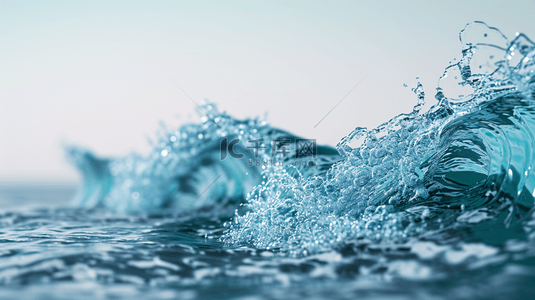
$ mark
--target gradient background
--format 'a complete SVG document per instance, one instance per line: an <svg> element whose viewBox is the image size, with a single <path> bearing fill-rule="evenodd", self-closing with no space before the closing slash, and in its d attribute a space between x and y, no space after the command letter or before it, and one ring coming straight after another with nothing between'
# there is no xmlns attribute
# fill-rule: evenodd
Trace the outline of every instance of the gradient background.
<svg viewBox="0 0 535 300"><path fill-rule="evenodd" d="M172 129L187 121L198 121L194 105L161 70L167 72L197 103L206 98L218 104L219 108L238 118L268 115L271 124L305 137L317 139L318 143L335 145L337 141L358 126L374 127L400 113L411 111L417 99L410 89L416 85L415 77L419 76L426 92L428 105L433 104L437 80L450 60L461 57L458 34L468 22L479 20L498 28L511 39L518 30L535 38L535 1L224 1L98 1L0 1L0 183L75 183L79 178L75 170L65 162L61 146L62 141L82 145L103 156L119 156L134 151L145 154L150 150L146 137L154 137L161 119ZM372 73L318 126L313 127L344 95L376 65Z"/></svg>

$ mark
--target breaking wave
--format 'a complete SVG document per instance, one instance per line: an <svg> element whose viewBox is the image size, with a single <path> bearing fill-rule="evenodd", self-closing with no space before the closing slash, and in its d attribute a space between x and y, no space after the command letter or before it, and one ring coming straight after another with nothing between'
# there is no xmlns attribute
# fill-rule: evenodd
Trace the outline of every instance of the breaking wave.
<svg viewBox="0 0 535 300"><path fill-rule="evenodd" d="M162 130L152 153L147 158L134 154L119 159L102 159L76 147L67 147L71 159L84 175L84 183L76 202L83 207L103 206L119 212L138 213L165 209L194 216L204 213L234 216L225 224L226 232L221 238L227 247L247 246L300 256L338 249L361 239L377 242L405 242L412 238L443 241L482 242L489 245L502 244L511 239L529 240L533 238L533 207L535 191L535 147L535 103L533 98L535 77L535 45L522 33L510 41L497 29L475 21L461 31L462 58L448 66L440 79L435 98L437 103L425 112L421 110L428 98L419 82L413 90L418 102L411 113L400 115L374 129L357 128L340 141L335 148L313 144L315 150L300 154L299 141L309 141L272 127L260 119L237 120L218 110L214 103L205 103L198 108L203 117L201 124L185 124L176 131Z"/></svg>

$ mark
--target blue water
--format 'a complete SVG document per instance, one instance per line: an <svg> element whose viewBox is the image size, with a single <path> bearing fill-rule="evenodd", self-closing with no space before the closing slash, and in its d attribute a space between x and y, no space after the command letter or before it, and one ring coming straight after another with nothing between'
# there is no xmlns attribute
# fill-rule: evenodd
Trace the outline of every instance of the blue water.
<svg viewBox="0 0 535 300"><path fill-rule="evenodd" d="M203 103L199 108L201 123L184 125L176 130L162 129L150 156L130 155L120 158L99 158L88 151L71 145L65 149L71 162L83 173L84 182L77 192L68 187L44 188L0 187L0 199L3 209L0 215L0 298L57 299L87 298L192 299L382 299L530 299L534 296L535 264L535 118L535 44L521 33L509 40L499 30L474 21L461 32L462 58L451 63L440 78L435 96L425 95L419 82L414 89L416 104L412 112L397 116L375 129L357 128L332 148L274 128L261 119L238 120L218 110L214 103ZM435 103L429 110L423 111L425 101ZM75 205L66 204L73 197Z"/></svg>

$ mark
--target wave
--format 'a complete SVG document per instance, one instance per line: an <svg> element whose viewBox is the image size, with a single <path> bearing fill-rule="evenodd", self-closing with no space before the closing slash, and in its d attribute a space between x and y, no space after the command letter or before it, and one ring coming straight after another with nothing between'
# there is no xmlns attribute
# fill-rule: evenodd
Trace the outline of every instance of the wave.
<svg viewBox="0 0 535 300"><path fill-rule="evenodd" d="M151 154L146 157L133 154L123 158L103 159L77 147L67 147L67 152L84 177L84 184L77 198L77 204L86 207L104 206L113 210L132 213L165 210L193 215L206 211L224 214L236 210L222 239L229 247L245 245L260 249L273 249L297 255L305 255L335 248L358 238L376 241L402 241L414 237L436 240L482 241L489 244L500 243L513 238L522 240L533 239L533 209L535 190L534 158L535 124L534 104L535 44L521 33L510 42L498 29L474 21L461 32L462 59L448 66L439 81L435 105L423 113L426 96L420 83L414 89L418 102L411 113L400 115L374 129L357 128L339 142L336 148L315 145L315 141L301 138L271 126L259 119L238 120L218 111L214 103L204 103L200 108L202 124L187 124L174 131L163 130ZM359 147L350 146L356 141L362 141Z"/></svg>
<svg viewBox="0 0 535 300"><path fill-rule="evenodd" d="M129 213L143 213L165 209L179 214L185 210L206 209L221 209L228 206L233 212L237 205L245 200L248 192L262 182L262 172L282 166L293 165L304 174L319 174L326 171L332 163L342 158L334 148L327 146L314 146L314 153L296 155L294 146L301 141L307 141L285 131L269 126L266 121L257 119L237 120L219 111L214 103L204 102L199 106L199 112L204 115L201 124L185 124L175 131L170 131L163 128L159 133L158 142L149 156L144 157L134 153L123 158L99 158L87 150L73 146L65 146L70 161L81 171L83 178L83 185L76 198L76 205L89 208L104 207L118 212Z"/></svg>

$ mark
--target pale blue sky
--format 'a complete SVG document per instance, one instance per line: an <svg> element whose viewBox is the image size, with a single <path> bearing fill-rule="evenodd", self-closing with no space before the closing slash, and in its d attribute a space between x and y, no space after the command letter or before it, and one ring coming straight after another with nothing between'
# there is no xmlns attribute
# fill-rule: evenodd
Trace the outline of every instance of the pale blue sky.
<svg viewBox="0 0 535 300"><path fill-rule="evenodd" d="M415 76L420 77L427 95L428 102L432 102L438 78L450 60L460 57L459 31L470 21L480 20L498 28L510 38L519 30L535 38L535 2L531 1L224 1L130 1L0 1L0 181L75 182L77 173L64 160L60 144L62 140L87 147L102 155L120 156L132 151L146 153L149 149L145 136L154 136L160 119L172 127L196 118L193 105L163 73L162 68L197 101L208 98L230 114L240 118L269 114L268 120L274 125L331 146L357 126L375 126L402 112L410 111L416 99L408 87L416 86ZM377 68L315 129L315 124L377 63Z"/></svg>

